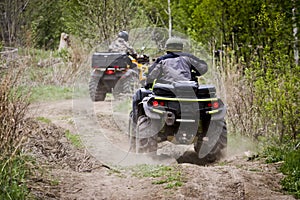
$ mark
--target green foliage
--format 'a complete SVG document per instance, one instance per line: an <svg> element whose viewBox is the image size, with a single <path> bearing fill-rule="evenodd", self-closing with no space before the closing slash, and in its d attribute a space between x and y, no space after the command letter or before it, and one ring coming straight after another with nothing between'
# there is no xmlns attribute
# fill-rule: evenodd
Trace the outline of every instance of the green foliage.
<svg viewBox="0 0 300 200"><path fill-rule="evenodd" d="M151 177L159 180L153 180L152 184L164 184L164 188L166 189L170 189L175 187L179 187L183 185L183 178L181 173L180 170L170 166L156 165L139 165L132 169L133 171L133 175L139 177Z"/></svg>
<svg viewBox="0 0 300 200"><path fill-rule="evenodd" d="M1 78L0 81L0 148L0 199L25 199L28 194L28 190L26 186L26 181L28 174L29 176L30 169L27 165L28 158L21 154L21 146L26 139L27 138L28 128L25 122L25 117L29 106L27 94L18 90L18 80L22 78L22 70L15 71L11 70Z"/></svg>
<svg viewBox="0 0 300 200"><path fill-rule="evenodd" d="M281 181L282 187L283 185L283 190L284 190L291 194L295 195L296 198L300 198L300 151L299 147L300 141L298 138L298 141L294 142L285 143L281 145L271 145L266 147L262 152L262 157L265 157L267 163L282 162L283 162L280 168L281 171L286 175Z"/></svg>
<svg viewBox="0 0 300 200"><path fill-rule="evenodd" d="M63 59L64 62L67 62L69 60L70 56L70 51L69 53L68 49L61 49L58 53L57 51L58 56Z"/></svg>
<svg viewBox="0 0 300 200"><path fill-rule="evenodd" d="M31 101L34 102L51 101L65 99L72 99L73 95L73 89L69 87L62 87L50 85L42 85L40 86L34 87L31 89L32 93L31 97Z"/></svg>
<svg viewBox="0 0 300 200"><path fill-rule="evenodd" d="M27 16L31 23L28 25L31 33L31 37L33 41L35 47L49 49L57 49L59 42L61 33L66 31L65 18L64 20L65 1L61 0L54 1L50 0L43 1L35 0L30 2L27 10Z"/></svg>
<svg viewBox="0 0 300 200"><path fill-rule="evenodd" d="M43 117L37 117L36 119L39 121L49 124L51 123L51 120L47 118Z"/></svg>
<svg viewBox="0 0 300 200"><path fill-rule="evenodd" d="M299 82L300 69L299 65L294 65L288 57L278 52L275 52L267 48L264 52L263 60L259 62L253 62L253 67L246 70L246 74L248 75L248 81L254 83L254 105L256 112L262 123L261 127L265 132L265 134L272 135L279 135L281 141L284 135L289 135L293 138L296 138L297 132L299 129L299 121L300 113L297 111L299 106L297 102L300 97L298 92L300 87Z"/></svg>
<svg viewBox="0 0 300 200"><path fill-rule="evenodd" d="M26 180L30 174L30 171L28 165L27 167L28 158L27 158L23 156L11 156L13 157L8 157L0 160L0 167L1 171L0 176L0 199L21 199L19 200L25 199L29 196L29 191L26 185Z"/></svg>
<svg viewBox="0 0 300 200"><path fill-rule="evenodd" d="M295 143L287 143L279 145L276 145L276 138L272 140L275 143L270 143L270 141L268 141L269 145L268 146L266 142L265 145L265 146L262 150L262 155L265 159L267 163L273 163L283 161L288 153L293 151L295 147ZM277 141L278 143L278 140Z"/></svg>
<svg viewBox="0 0 300 200"><path fill-rule="evenodd" d="M185 10L183 12L184 6L181 7L181 17L180 15L181 20L178 19L178 17L174 16L174 27L179 27L183 26L188 34L195 40L200 41L204 44L222 38L222 22L219 20L222 20L222 11L223 3L218 1L213 1L205 0L200 2L195 0L192 4L191 2L185 0L181 0L180 3L182 5L187 5ZM188 18L190 23L184 23ZM180 22L177 26L177 19Z"/></svg>
<svg viewBox="0 0 300 200"><path fill-rule="evenodd" d="M93 41L92 45L94 45L100 41L110 39L115 36L116 33L123 29L127 29L130 21L133 17L136 12L135 7L132 5L134 1L130 0L126 0L114 1L110 0L106 1L90 0L71 0L66 2L65 3L65 10L66 14L64 16L68 30L72 34L76 35L83 39L87 39Z"/></svg>
<svg viewBox="0 0 300 200"><path fill-rule="evenodd" d="M166 0L165 1L155 0L150 1L144 0L140 0L139 3L139 7L141 7L145 12L149 19L149 20L154 26L167 28L168 26L168 17L167 13L168 7L168 1Z"/></svg>
<svg viewBox="0 0 300 200"><path fill-rule="evenodd" d="M281 182L283 186L283 189L287 191L292 194L294 194L296 198L300 198L300 150L298 149L299 150L292 151L288 153L287 154L285 157L284 161L285 161L281 168L281 170L286 176Z"/></svg>
<svg viewBox="0 0 300 200"><path fill-rule="evenodd" d="M69 130L66 130L65 133L66 138L76 147L79 148L83 148L83 145L79 135L72 134Z"/></svg>

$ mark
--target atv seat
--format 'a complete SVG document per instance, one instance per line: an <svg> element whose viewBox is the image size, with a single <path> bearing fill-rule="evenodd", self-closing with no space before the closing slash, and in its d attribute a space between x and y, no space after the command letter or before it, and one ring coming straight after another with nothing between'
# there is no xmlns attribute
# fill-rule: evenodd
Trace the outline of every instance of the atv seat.
<svg viewBox="0 0 300 200"><path fill-rule="evenodd" d="M178 98L210 98L215 97L216 91L215 87L212 85L201 85L199 86L197 82L191 81L183 81L181 82L175 82L171 84L168 84L156 83L153 88L153 93L159 96L169 97L173 98L177 97Z"/></svg>
<svg viewBox="0 0 300 200"><path fill-rule="evenodd" d="M154 85L153 90L154 94L159 95L157 96L173 97L171 98L180 97L196 98L195 92L197 91L198 85L196 82L192 81L184 81L180 82L175 82L171 84L166 84L158 83Z"/></svg>
<svg viewBox="0 0 300 200"><path fill-rule="evenodd" d="M113 66L125 67L129 64L131 64L131 61L127 54L118 53L104 52L94 52L92 56L92 67L95 68L105 68L109 66L115 67Z"/></svg>

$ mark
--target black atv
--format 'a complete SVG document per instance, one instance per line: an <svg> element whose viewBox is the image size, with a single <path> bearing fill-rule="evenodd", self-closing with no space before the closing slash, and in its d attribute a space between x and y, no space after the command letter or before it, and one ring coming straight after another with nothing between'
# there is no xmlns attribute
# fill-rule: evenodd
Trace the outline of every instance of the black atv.
<svg viewBox="0 0 300 200"><path fill-rule="evenodd" d="M139 78L139 70L138 68L141 62L143 64L149 62L149 57L145 55L141 56L118 53L102 52L97 52L92 55L92 70L90 79L89 84L89 90L90 96L92 101L104 101L107 93L112 93L112 91L120 79L126 80L133 75ZM130 81L121 81L123 82L118 84L122 86L122 88L117 88L118 92L123 91L121 92L126 92L125 90L129 88L129 86L122 83L130 83Z"/></svg>
<svg viewBox="0 0 300 200"><path fill-rule="evenodd" d="M143 88L139 89L136 94L137 102L137 110L130 113L129 132L129 136L132 150L137 153L152 153L156 154L159 142L168 141L178 144L194 145L194 149L197 153L200 160L206 163L214 162L222 156L227 145L227 135L226 124L224 119L226 111L225 106L221 99L216 96L216 90L214 86L208 85L200 85L195 81L186 81L182 82L177 82L170 84L155 84L151 90Z"/></svg>

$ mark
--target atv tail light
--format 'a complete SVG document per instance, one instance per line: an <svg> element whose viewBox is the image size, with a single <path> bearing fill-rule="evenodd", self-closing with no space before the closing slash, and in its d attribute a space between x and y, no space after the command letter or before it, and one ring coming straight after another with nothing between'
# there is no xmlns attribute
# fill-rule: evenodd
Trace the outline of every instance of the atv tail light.
<svg viewBox="0 0 300 200"><path fill-rule="evenodd" d="M157 107L159 105L158 101L153 101L152 103L153 107Z"/></svg>
<svg viewBox="0 0 300 200"><path fill-rule="evenodd" d="M159 103L160 106L164 106L165 104L165 102L161 101Z"/></svg>
<svg viewBox="0 0 300 200"><path fill-rule="evenodd" d="M213 108L215 108L215 109L219 108L219 103L218 102L214 102L213 104Z"/></svg>
<svg viewBox="0 0 300 200"><path fill-rule="evenodd" d="M106 69L105 74L110 75L111 75L115 73L114 70L107 70Z"/></svg>
<svg viewBox="0 0 300 200"><path fill-rule="evenodd" d="M165 106L165 102L161 101L154 100L152 103L153 108L154 107L161 106Z"/></svg>
<svg viewBox="0 0 300 200"><path fill-rule="evenodd" d="M217 102L208 103L207 106L210 107L211 107L215 109L219 108L219 102L215 101Z"/></svg>

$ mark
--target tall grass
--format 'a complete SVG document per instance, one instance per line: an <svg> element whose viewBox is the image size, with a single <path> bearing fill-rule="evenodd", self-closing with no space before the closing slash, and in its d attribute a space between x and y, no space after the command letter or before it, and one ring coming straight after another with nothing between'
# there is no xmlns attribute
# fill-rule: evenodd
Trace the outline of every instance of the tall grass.
<svg viewBox="0 0 300 200"><path fill-rule="evenodd" d="M59 55L56 51L48 51L29 49L20 49L17 59L10 63L5 63L5 60L1 60L8 66L4 69L0 67L0 199L27 199L32 197L26 183L30 184L32 170L32 158L29 157L22 153L22 144L26 141L31 130L27 127L26 116L31 100L48 100L53 97L60 96L60 98L72 98L72 86L76 80L85 74L89 70L87 60L88 55L83 47L74 43L71 50Z"/></svg>
<svg viewBox="0 0 300 200"><path fill-rule="evenodd" d="M19 67L23 66L22 78L18 80L20 89L30 89L32 93L31 98L31 102L42 101L49 101L63 99L69 99L73 97L74 83L81 81L85 84L87 84L90 71L90 60L89 49L75 38L71 37L72 45L70 49L59 52L55 50L46 50L27 48L23 48L19 49L19 55L18 59ZM80 91L79 94L83 93L85 91Z"/></svg>
<svg viewBox="0 0 300 200"><path fill-rule="evenodd" d="M246 63L242 57L237 57L234 51L225 51L216 63L215 70L219 70L220 78L224 84L225 93L225 101L227 105L227 118L229 134L238 134L249 137L261 147L261 157L265 157L268 162L272 162L285 161L281 169L287 176L282 182L284 190L288 191L299 197L300 174L299 159L298 155L300 146L300 120L299 104L300 94L300 66L294 64L290 57L279 52L272 52L269 48L264 48L260 55L256 54L249 55L250 60Z"/></svg>
<svg viewBox="0 0 300 200"><path fill-rule="evenodd" d="M28 100L29 94L18 90L18 81L21 76L21 69L17 72L11 71L0 75L0 147L0 199L25 199L29 193L29 192L26 186L26 178L30 171L27 165L27 158L22 155L21 148L22 143L27 139L27 134L29 131L26 126L25 117L29 105Z"/></svg>
<svg viewBox="0 0 300 200"><path fill-rule="evenodd" d="M298 110L300 94L299 92L300 86L299 78L300 74L300 66L292 64L286 55L274 55L266 50L265 54L260 58L254 54L249 62L245 63L242 58L235 57L234 52L225 51L220 60L216 63L215 67L219 72L219 77L224 85L222 86L225 91L226 95L224 95L225 101L228 107L227 117L229 124L230 132L234 132L257 139L261 136L268 137L274 137L281 141L286 137L295 140L299 133L299 122L300 114Z"/></svg>
<svg viewBox="0 0 300 200"><path fill-rule="evenodd" d="M23 84L28 86L29 85L34 87L45 86L52 86L63 87L70 86L81 77L88 76L90 69L90 60L89 49L85 47L82 43L75 38L71 38L72 40L72 48L61 52L54 50L44 51L46 50L32 49L20 49L20 58L23 62L26 67L23 78Z"/></svg>

